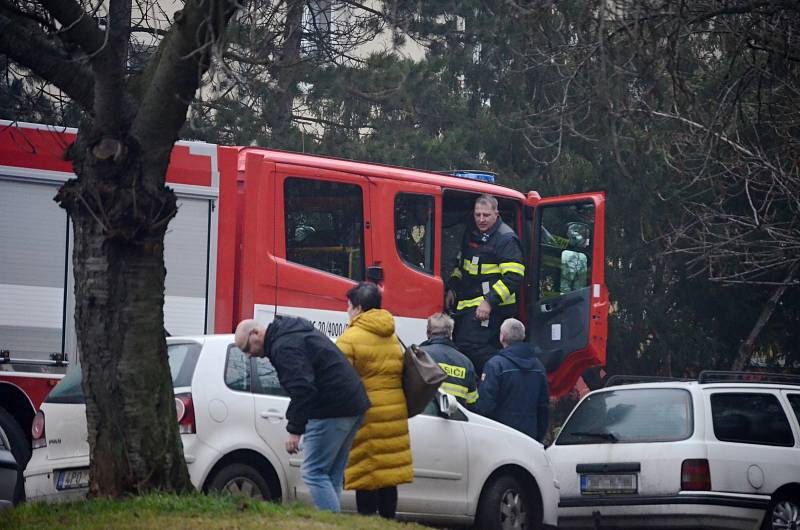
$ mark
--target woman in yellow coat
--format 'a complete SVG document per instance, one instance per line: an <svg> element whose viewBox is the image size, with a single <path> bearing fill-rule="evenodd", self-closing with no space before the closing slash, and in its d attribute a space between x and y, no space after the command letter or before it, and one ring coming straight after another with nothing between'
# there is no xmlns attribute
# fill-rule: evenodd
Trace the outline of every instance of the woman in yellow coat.
<svg viewBox="0 0 800 530"><path fill-rule="evenodd" d="M362 379L372 406L368 410L364 420L353 442L345 475L345 489L355 489L358 513L369 515L378 512L384 518L394 518L397 504L397 485L412 482L413 472L406 403L402 387L403 353L401 345L395 335L394 317L387 311L380 308L381 296L379 288L371 283L361 282L347 293L350 325L337 341L337 345L351 362Z"/></svg>

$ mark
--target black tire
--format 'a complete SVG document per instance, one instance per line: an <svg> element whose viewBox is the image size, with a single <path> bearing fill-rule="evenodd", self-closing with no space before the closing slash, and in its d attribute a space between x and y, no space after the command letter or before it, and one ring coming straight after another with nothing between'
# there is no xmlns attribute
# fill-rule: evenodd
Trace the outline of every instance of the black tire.
<svg viewBox="0 0 800 530"><path fill-rule="evenodd" d="M766 512L762 526L762 530L785 530L800 529L800 494L785 493L775 496L770 503Z"/></svg>
<svg viewBox="0 0 800 530"><path fill-rule="evenodd" d="M259 500L268 501L272 499L272 495L265 479L256 469L248 465L239 463L235 463L226 466L217 471L208 483L207 492L214 492L229 493L231 494Z"/></svg>
<svg viewBox="0 0 800 530"><path fill-rule="evenodd" d="M540 525L531 492L526 490L516 478L510 475L501 475L492 480L486 487L480 497L474 528L482 530L501 530L522 529L527 530L538 529Z"/></svg>
<svg viewBox="0 0 800 530"><path fill-rule="evenodd" d="M31 450L30 443L23 430L13 416L0 406L0 434L10 446L13 455L17 463L18 469L17 480L15 488L13 501L15 505L25 499L23 472L31 456Z"/></svg>

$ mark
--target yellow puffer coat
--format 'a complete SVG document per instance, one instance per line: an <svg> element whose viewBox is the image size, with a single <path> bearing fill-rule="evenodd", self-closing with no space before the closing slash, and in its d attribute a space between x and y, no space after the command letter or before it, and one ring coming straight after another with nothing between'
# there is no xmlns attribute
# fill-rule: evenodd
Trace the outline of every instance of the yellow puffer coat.
<svg viewBox="0 0 800 530"><path fill-rule="evenodd" d="M413 472L406 404L402 386L403 358L402 349L394 334L395 328L393 316L384 309L372 309L357 316L337 341L337 345L352 363L362 379L372 406L368 409L364 421L354 440L345 474L345 489L370 490L411 482L413 478Z"/></svg>

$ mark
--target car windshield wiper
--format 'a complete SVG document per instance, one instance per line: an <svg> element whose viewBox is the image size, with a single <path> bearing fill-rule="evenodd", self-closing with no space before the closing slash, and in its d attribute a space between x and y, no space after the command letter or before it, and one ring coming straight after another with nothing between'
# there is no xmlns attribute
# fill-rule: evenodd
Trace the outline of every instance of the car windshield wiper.
<svg viewBox="0 0 800 530"><path fill-rule="evenodd" d="M574 436L580 436L596 438L607 440L611 442L618 442L618 437L611 433L599 432L591 432L579 431L575 432L569 433L569 435Z"/></svg>

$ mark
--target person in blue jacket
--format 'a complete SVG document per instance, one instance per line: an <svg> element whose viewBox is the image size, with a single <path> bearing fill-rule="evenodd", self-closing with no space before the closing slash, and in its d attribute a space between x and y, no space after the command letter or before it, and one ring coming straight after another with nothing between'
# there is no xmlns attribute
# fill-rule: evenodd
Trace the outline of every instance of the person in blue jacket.
<svg viewBox="0 0 800 530"><path fill-rule="evenodd" d="M500 327L500 341L503 347L499 352L485 363L479 390L479 398L473 408L478 413L520 431L541 442L546 434L549 420L549 393L546 373L543 365L536 355L536 346L525 341L525 327L519 320L511 318L505 320Z"/></svg>

